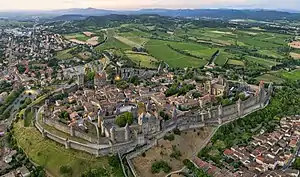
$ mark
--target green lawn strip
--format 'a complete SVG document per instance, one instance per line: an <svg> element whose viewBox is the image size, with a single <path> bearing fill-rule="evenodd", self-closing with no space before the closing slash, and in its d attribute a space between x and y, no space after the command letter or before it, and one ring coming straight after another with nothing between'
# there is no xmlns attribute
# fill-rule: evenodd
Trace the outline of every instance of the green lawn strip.
<svg viewBox="0 0 300 177"><path fill-rule="evenodd" d="M31 126L32 121L34 117L34 113L29 109L30 110L25 111L24 122L24 127L28 127Z"/></svg>

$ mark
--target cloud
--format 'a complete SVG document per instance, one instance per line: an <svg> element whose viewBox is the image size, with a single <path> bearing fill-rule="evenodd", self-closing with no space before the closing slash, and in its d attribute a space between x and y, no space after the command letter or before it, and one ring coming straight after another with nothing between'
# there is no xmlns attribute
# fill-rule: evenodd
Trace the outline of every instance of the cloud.
<svg viewBox="0 0 300 177"><path fill-rule="evenodd" d="M77 8L84 8L91 7L95 8L112 9L130 9L153 8L220 8L227 7L225 8L240 7L267 8L273 8L300 9L300 5L299 0L0 0L0 10L45 10L54 9Z"/></svg>

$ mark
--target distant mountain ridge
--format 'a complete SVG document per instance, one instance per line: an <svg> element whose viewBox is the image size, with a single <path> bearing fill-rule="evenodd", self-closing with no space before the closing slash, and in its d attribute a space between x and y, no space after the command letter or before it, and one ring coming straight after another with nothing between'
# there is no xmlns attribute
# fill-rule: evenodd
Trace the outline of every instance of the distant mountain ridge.
<svg viewBox="0 0 300 177"><path fill-rule="evenodd" d="M22 14L26 17L34 16L39 16L44 17L65 20L75 20L90 16L101 16L113 14L126 15L154 14L163 16L182 17L201 17L229 19L242 19L265 20L280 20L284 19L293 20L300 20L300 14L295 11L281 10L275 11L277 10L252 9L241 10L233 9L144 9L133 11L118 11L101 9L89 8L84 9L76 8L68 9L48 11L38 11L34 12L26 11L15 12L16 16L22 16ZM0 12L0 17L5 17L6 12ZM13 16L14 12L8 12L9 16Z"/></svg>

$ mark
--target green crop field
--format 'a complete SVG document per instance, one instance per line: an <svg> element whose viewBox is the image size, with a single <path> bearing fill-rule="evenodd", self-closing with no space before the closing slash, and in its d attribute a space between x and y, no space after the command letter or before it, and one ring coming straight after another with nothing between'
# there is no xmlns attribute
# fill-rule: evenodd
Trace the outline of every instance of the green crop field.
<svg viewBox="0 0 300 177"><path fill-rule="evenodd" d="M187 24L182 28L178 28L168 34L169 29L164 31L162 27L156 26L150 26L151 30L144 24L125 24L120 27L107 29L108 35L108 42L97 47L96 50L100 51L106 49L119 49L125 52L133 47L145 47L149 54L158 60L166 61L171 67L200 67L205 65L210 59L213 54L218 50L220 51L220 55L215 59L215 64L222 67L227 61L231 65L237 65L244 66L248 63L237 60L241 57L242 53L247 60L257 64L257 67L262 67L268 69L280 63L277 61L285 59L284 54L280 52L279 48L287 46L287 42L290 36L289 35L273 33L262 30L251 29L247 30L242 30L226 28L193 28L192 24ZM228 52L224 49L232 48L236 44L243 47L254 54L259 54L263 57L253 57L249 54L243 54L242 50L232 53ZM135 61L137 60L137 56L131 56ZM170 45L173 49L167 46ZM294 53L291 54L295 57Z"/></svg>
<svg viewBox="0 0 300 177"><path fill-rule="evenodd" d="M48 139L44 139L40 133L33 127L24 127L23 121L20 121L14 124L14 135L18 143L29 157L33 161L44 167L52 176L62 176L59 171L60 167L66 165L72 167L72 176L77 177L81 176L84 171L91 168L104 167L110 172L112 176L116 177L123 176L122 169L112 169L108 164L107 157L103 157L97 158L93 156L86 153L68 149L65 149L65 147L58 144L53 141Z"/></svg>
<svg viewBox="0 0 300 177"><path fill-rule="evenodd" d="M229 59L227 64L232 65L245 66L244 62L239 60Z"/></svg>
<svg viewBox="0 0 300 177"><path fill-rule="evenodd" d="M275 58L281 59L284 58L283 56L273 51L269 50L259 50L258 53L264 55L269 56Z"/></svg>
<svg viewBox="0 0 300 177"><path fill-rule="evenodd" d="M250 61L254 62L255 63L259 64L266 68L271 68L269 67L276 66L277 64L281 64L278 62L276 62L272 60L269 60L261 58L249 56L247 56L247 60Z"/></svg>
<svg viewBox="0 0 300 177"><path fill-rule="evenodd" d="M127 55L129 59L130 59L137 64L139 64L140 62L141 67L152 68L156 68L158 67L154 64L158 61L156 59L150 56L142 54L134 53L128 53L125 55Z"/></svg>
<svg viewBox="0 0 300 177"><path fill-rule="evenodd" d="M71 34L65 35L63 36L67 39L76 39L80 41L85 41L91 38L87 36L82 33L73 33Z"/></svg>
<svg viewBox="0 0 300 177"><path fill-rule="evenodd" d="M265 74L256 78L257 81L272 82L277 83L279 84L284 82L284 79L281 78L270 74Z"/></svg>
<svg viewBox="0 0 300 177"><path fill-rule="evenodd" d="M286 71L280 72L280 75L284 78L289 80L298 81L300 80L300 69L299 69L289 72Z"/></svg>
<svg viewBox="0 0 300 177"><path fill-rule="evenodd" d="M137 43L125 37L121 36L115 36L115 39L119 40L120 42L132 47L141 47L141 44L139 43Z"/></svg>
<svg viewBox="0 0 300 177"><path fill-rule="evenodd" d="M108 49L117 48L125 50L131 50L132 47L122 42L121 42L113 37L109 37L106 43L102 45L97 46L95 49L95 50L100 51L102 51Z"/></svg>
<svg viewBox="0 0 300 177"><path fill-rule="evenodd" d="M171 49L167 46L167 42L159 40L151 40L146 43L146 48L149 52L151 54L156 58L162 60L166 62L172 67L182 67L180 68L189 67L194 67L198 66L199 67L204 66L207 62L207 61L196 58L195 58L181 54Z"/></svg>

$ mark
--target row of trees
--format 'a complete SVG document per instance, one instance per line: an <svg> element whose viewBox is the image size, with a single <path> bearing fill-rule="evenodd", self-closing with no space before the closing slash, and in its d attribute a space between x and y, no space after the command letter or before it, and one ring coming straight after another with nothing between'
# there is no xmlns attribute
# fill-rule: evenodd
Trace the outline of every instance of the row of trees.
<svg viewBox="0 0 300 177"><path fill-rule="evenodd" d="M184 95L191 90L195 89L195 85L187 84L185 84L185 83L181 85L180 83L175 83L169 88L167 89L169 90L166 90L165 94L167 97L177 94L177 96Z"/></svg>

